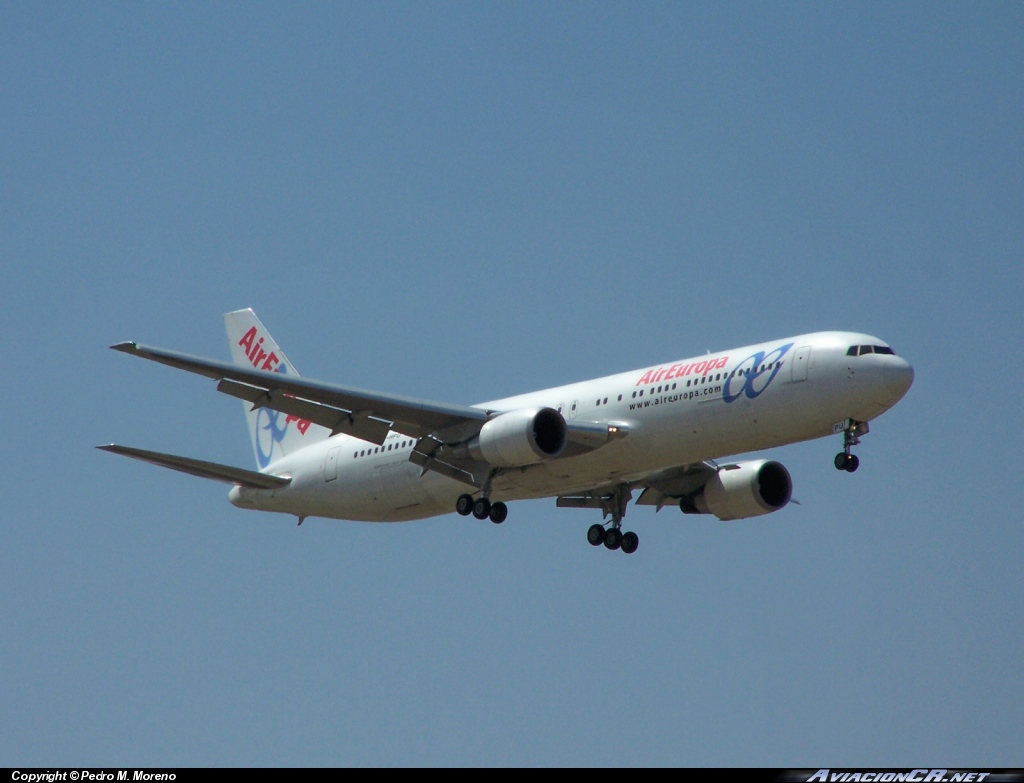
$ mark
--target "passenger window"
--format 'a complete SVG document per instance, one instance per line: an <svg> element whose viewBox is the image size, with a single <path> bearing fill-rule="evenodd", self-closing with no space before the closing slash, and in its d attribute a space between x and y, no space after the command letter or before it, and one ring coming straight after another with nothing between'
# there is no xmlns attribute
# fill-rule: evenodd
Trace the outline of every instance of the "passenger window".
<svg viewBox="0 0 1024 783"><path fill-rule="evenodd" d="M634 391L631 396L633 397L631 398L636 398L637 394L636 391Z"/></svg>
<svg viewBox="0 0 1024 783"><path fill-rule="evenodd" d="M622 396L623 395L619 394L617 400L617 401L621 401L622 400Z"/></svg>
<svg viewBox="0 0 1024 783"><path fill-rule="evenodd" d="M608 398L604 398L602 404L607 404L608 402Z"/></svg>

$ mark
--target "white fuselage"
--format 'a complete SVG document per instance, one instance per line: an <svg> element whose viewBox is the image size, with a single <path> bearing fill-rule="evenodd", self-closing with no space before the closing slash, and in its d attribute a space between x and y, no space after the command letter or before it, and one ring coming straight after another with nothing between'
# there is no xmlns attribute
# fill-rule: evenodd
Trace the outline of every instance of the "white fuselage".
<svg viewBox="0 0 1024 783"><path fill-rule="evenodd" d="M627 435L581 456L553 459L503 472L495 479L490 498L504 501L581 493L598 486L638 481L665 469L832 435L836 424L847 419L863 422L875 419L905 395L913 375L909 363L892 354L848 355L851 345L887 346L875 337L852 332L820 332L758 344L475 405L497 412L544 406L559 410L567 421L619 423ZM336 435L274 462L266 471L293 479L288 486L273 491L234 487L230 502L242 507L310 516L367 521L405 521L449 513L467 486L434 472L424 472L408 459L416 439L392 432L382 447L345 435Z"/></svg>

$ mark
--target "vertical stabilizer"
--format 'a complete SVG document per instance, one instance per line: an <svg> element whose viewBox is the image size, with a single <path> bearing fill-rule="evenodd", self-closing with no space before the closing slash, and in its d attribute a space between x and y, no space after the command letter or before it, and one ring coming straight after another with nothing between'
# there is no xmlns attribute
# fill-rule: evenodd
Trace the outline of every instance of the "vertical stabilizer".
<svg viewBox="0 0 1024 783"><path fill-rule="evenodd" d="M327 429L298 418L265 408L252 409L249 403L243 403L257 464L262 469L279 459L304 447L325 439L330 435ZM244 309L225 314L224 318L232 359L235 364L297 376L297 371L251 309Z"/></svg>

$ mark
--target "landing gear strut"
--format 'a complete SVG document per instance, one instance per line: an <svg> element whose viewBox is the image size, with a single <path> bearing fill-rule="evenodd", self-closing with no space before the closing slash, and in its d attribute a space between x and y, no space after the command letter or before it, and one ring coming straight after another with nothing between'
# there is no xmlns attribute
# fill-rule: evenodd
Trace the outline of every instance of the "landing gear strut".
<svg viewBox="0 0 1024 783"><path fill-rule="evenodd" d="M595 547L603 544L608 550L620 550L630 555L637 550L639 543L639 537L633 532L622 532L621 528L627 505L632 494L627 485L623 484L616 487L610 496L601 498L601 507L605 517L612 516L611 527L606 529L603 524L594 524L588 529L587 536L588 543Z"/></svg>
<svg viewBox="0 0 1024 783"><path fill-rule="evenodd" d="M495 474L493 470L487 477L481 488L481 496L475 500L471 494L461 494L456 503L456 512L463 516L473 515L478 520L490 519L494 524L501 524L506 520L508 513L507 505L500 501L492 504L489 500L492 480Z"/></svg>
<svg viewBox="0 0 1024 783"><path fill-rule="evenodd" d="M856 422L851 419L844 431L843 452L838 453L833 460L836 469L853 473L858 469L860 462L859 458L851 452L852 447L860 443L860 436L868 432L868 424L864 422Z"/></svg>

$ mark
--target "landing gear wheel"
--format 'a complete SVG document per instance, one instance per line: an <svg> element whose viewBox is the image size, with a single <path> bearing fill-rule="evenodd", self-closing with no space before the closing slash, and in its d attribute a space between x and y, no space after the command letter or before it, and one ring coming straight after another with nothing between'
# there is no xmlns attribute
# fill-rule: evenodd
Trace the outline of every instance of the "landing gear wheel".
<svg viewBox="0 0 1024 783"><path fill-rule="evenodd" d="M852 447L860 444L860 437L869 431L868 422L859 422L849 419L846 428L843 432L843 441L844 451L836 455L834 464L837 469L852 473L858 469L860 463L859 458L851 453Z"/></svg>
<svg viewBox="0 0 1024 783"><path fill-rule="evenodd" d="M623 536L620 530L616 528L612 528L606 531L604 542L605 547L611 550L619 549L622 544Z"/></svg>
<svg viewBox="0 0 1024 783"><path fill-rule="evenodd" d="M593 546L599 546L605 542L605 530L603 526L599 524L594 524L588 529L587 536L588 542Z"/></svg>
<svg viewBox="0 0 1024 783"><path fill-rule="evenodd" d="M843 453L836 454L834 462L836 468L851 473L855 472L858 468L860 463L859 459L856 455Z"/></svg>
<svg viewBox="0 0 1024 783"><path fill-rule="evenodd" d="M475 518L479 520L484 520L488 518L491 511L491 503L485 498L478 498L474 504L472 509L472 513Z"/></svg>
<svg viewBox="0 0 1024 783"><path fill-rule="evenodd" d="M456 508L457 513L463 516L467 516L472 513L474 505L474 500L470 494L463 494L457 499Z"/></svg>
<svg viewBox="0 0 1024 783"><path fill-rule="evenodd" d="M633 532L628 532L622 535L621 546L622 551L627 554L632 554L637 550L639 543L638 535Z"/></svg>
<svg viewBox="0 0 1024 783"><path fill-rule="evenodd" d="M492 523L497 524L503 523L507 517L508 512L506 504L502 502L497 502L492 504L489 511L489 517Z"/></svg>

